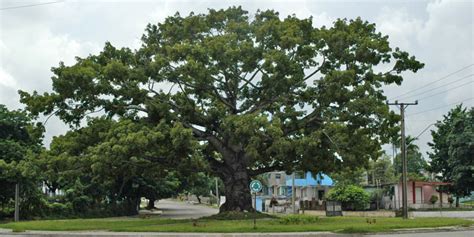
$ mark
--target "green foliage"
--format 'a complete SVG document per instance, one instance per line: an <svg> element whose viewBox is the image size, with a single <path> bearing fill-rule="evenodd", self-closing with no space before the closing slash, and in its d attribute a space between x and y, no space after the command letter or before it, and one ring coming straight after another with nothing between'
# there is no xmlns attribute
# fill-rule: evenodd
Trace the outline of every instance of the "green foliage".
<svg viewBox="0 0 474 237"><path fill-rule="evenodd" d="M358 186L354 185L338 185L332 189L328 192L327 199L342 202L343 208L351 210L365 210L365 209L369 202L369 194L362 188Z"/></svg>
<svg viewBox="0 0 474 237"><path fill-rule="evenodd" d="M182 184L184 191L194 195L198 198L199 203L201 203L201 201L200 197L210 197L211 192L215 186L215 178L212 177L203 172L196 172L198 173L193 173L189 175L186 179L186 181Z"/></svg>
<svg viewBox="0 0 474 237"><path fill-rule="evenodd" d="M336 184L341 186L348 185L360 185L364 180L364 172L365 172L363 168L356 168L346 167L342 169L333 173L331 173L331 177L335 182Z"/></svg>
<svg viewBox="0 0 474 237"><path fill-rule="evenodd" d="M439 199L437 195L432 195L429 200L431 204L433 204L434 205L438 200Z"/></svg>
<svg viewBox="0 0 474 237"><path fill-rule="evenodd" d="M417 177L422 177L423 171L427 171L428 165L426 161L423 157L421 152L419 151L419 147L414 143L415 139L409 136L406 139L407 147L406 145L407 153L407 172L412 174L412 176ZM394 166L396 174L400 176L402 172L401 154L397 154L394 160Z"/></svg>
<svg viewBox="0 0 474 237"><path fill-rule="evenodd" d="M286 215L282 217L281 217L278 219L279 223L284 225L303 224L310 224L317 223L319 219L319 217L318 216L302 215Z"/></svg>
<svg viewBox="0 0 474 237"><path fill-rule="evenodd" d="M32 117L25 112L18 110L10 111L5 106L0 104L0 202L0 216L12 217L13 213L15 186L16 182L20 184L20 195L22 198L20 204L20 216L23 218L29 218L33 216L41 216L45 202L38 186L42 183L38 178L39 173L34 163L37 154L41 149L42 136L44 129L41 124L35 124Z"/></svg>
<svg viewBox="0 0 474 237"><path fill-rule="evenodd" d="M118 121L103 118L91 119L86 127L70 131L65 135L54 138L50 150L42 153L37 162L45 172L41 177L52 191L59 189L66 193L57 201L71 207L71 216L95 216L124 215L136 214L141 197L154 201L176 195L179 191L181 176L185 176L198 166L193 157L188 155L194 154L193 149L197 144L190 139L191 133L178 124L171 125L164 122L154 125L142 120L123 119Z"/></svg>
<svg viewBox="0 0 474 237"><path fill-rule="evenodd" d="M449 202L451 206L454 201L454 198L451 196L448 197L448 202Z"/></svg>
<svg viewBox="0 0 474 237"><path fill-rule="evenodd" d="M370 161L369 165L369 169L367 170L369 182L370 183L375 185L377 180L380 184L386 184L396 182L397 180L395 176L395 172L394 167L391 161L390 157L384 154L383 156L374 161Z"/></svg>
<svg viewBox="0 0 474 237"><path fill-rule="evenodd" d="M458 105L445 115L442 121L438 121L435 125L437 129L431 131L433 142L429 144L433 151L429 155L431 160L430 165L430 171L436 174L440 174L438 178L443 181L452 183L453 185L449 186L450 191L458 197L469 196L474 189L474 178L473 174L474 170L474 142L474 108L467 109L462 107L462 105Z"/></svg>
<svg viewBox="0 0 474 237"><path fill-rule="evenodd" d="M396 130L398 116L391 112L385 102L382 85L402 83L402 73L419 71L424 65L406 52L390 46L387 36L377 32L375 25L357 18L352 20L337 19L331 27L314 28L311 19L298 19L294 15L283 17L273 10L258 11L251 15L240 7L232 7L222 10L210 9L207 14L173 15L160 24L149 24L142 38L142 46L138 49L116 48L108 42L99 54L77 59L75 65L67 66L62 62L53 69L53 92L44 94L20 92L21 100L33 115L56 113L65 123L78 124L90 111L103 110L108 117L143 118L153 125L158 125L164 120L168 124L176 124L179 131L186 129L186 133L176 136L171 145L191 143L188 135L201 142L201 153L208 163L213 173L221 178L230 191L226 195L227 201L222 210L252 210L248 184L252 176L274 170L310 170L315 173L339 170L341 166L352 167L367 166L369 158L377 158L381 152L381 144L386 143ZM94 148L120 157L117 162L123 159L121 153L130 151L120 146ZM154 86L171 85L170 89L156 90ZM375 68L389 67L388 71L378 72ZM343 158L343 162L336 158L335 151ZM183 149L180 158L189 151ZM130 136L131 141L140 141Z"/></svg>

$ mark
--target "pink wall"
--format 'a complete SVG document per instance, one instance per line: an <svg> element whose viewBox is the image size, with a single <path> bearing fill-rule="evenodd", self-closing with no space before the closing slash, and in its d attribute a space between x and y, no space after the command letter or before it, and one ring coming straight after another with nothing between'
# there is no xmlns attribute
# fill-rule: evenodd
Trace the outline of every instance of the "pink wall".
<svg viewBox="0 0 474 237"><path fill-rule="evenodd" d="M434 195L438 196L438 205L440 201L441 201L439 192L436 191L436 186L416 184L415 187L415 192L416 194L416 189L421 187L421 196L419 196L415 195L415 204L430 204L429 200L430 200L431 196ZM410 204L414 204L413 199L413 183L414 182L411 181L407 182L407 195L408 203ZM396 199L397 198L401 203L402 197L402 183L400 182L397 186L398 191ZM442 198L443 204L448 204L448 198L450 195L443 193L443 197Z"/></svg>

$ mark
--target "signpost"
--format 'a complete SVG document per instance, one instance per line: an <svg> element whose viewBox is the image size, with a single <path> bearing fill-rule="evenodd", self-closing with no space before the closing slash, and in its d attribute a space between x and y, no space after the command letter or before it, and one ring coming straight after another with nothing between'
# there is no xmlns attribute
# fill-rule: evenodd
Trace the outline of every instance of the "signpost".
<svg viewBox="0 0 474 237"><path fill-rule="evenodd" d="M254 229L256 229L256 209L257 211L256 198L257 198L256 195L258 191L259 193L262 189L262 183L258 180L252 180L250 184L250 189L254 194L254 206L255 210L254 221Z"/></svg>

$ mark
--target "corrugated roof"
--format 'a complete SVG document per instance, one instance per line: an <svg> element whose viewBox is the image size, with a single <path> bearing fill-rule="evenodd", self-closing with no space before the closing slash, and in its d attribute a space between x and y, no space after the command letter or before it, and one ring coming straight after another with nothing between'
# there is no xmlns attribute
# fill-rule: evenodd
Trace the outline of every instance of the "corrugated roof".
<svg viewBox="0 0 474 237"><path fill-rule="evenodd" d="M305 179L295 179L295 185L296 187L301 186L319 186L317 185L326 186L332 186L333 184L333 180L328 176L327 175L322 173L317 175L316 178L312 175L312 173L308 171L305 175ZM291 176L288 176L286 180L286 186L292 186L292 181Z"/></svg>

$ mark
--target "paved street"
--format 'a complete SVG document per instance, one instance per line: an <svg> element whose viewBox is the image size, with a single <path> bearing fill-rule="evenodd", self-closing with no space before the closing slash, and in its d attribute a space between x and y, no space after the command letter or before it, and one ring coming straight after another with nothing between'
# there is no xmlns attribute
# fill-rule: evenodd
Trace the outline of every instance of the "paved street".
<svg viewBox="0 0 474 237"><path fill-rule="evenodd" d="M470 237L474 236L474 230L471 230L467 231L459 231L439 232L419 233L415 233L395 234L386 234L370 235L368 236L387 237L443 237L447 236L452 237Z"/></svg>
<svg viewBox="0 0 474 237"><path fill-rule="evenodd" d="M218 213L218 209L202 205L196 205L184 202L180 202L167 199L165 200L160 200L157 205L158 208L163 211L161 218L180 219L199 218L205 216L209 216Z"/></svg>

